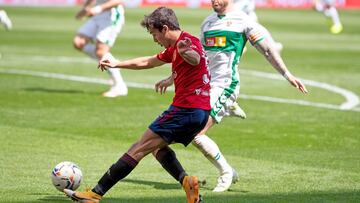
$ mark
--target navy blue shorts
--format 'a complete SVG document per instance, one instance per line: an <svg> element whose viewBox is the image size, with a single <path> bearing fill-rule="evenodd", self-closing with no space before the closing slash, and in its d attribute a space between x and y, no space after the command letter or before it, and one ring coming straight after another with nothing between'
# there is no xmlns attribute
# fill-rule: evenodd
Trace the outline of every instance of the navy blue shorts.
<svg viewBox="0 0 360 203"><path fill-rule="evenodd" d="M168 110L164 111L149 127L153 132L157 134L161 137L169 144L175 142L184 144L186 147L193 139L205 126L207 122L209 115L209 111L201 109L191 108L184 108L176 107L171 105Z"/></svg>

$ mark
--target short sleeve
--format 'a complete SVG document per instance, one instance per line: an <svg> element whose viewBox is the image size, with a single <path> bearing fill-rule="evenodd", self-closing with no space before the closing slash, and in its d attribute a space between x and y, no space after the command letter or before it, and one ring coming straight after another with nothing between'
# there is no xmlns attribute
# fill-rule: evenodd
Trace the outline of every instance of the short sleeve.
<svg viewBox="0 0 360 203"><path fill-rule="evenodd" d="M245 30L245 34L247 38L252 45L254 45L263 40L267 37L267 33L266 28L265 28L261 25L256 22L251 22L249 21L246 26Z"/></svg>
<svg viewBox="0 0 360 203"><path fill-rule="evenodd" d="M171 63L172 61L172 53L170 49L166 49L161 52L157 54L157 57L158 59L167 63Z"/></svg>

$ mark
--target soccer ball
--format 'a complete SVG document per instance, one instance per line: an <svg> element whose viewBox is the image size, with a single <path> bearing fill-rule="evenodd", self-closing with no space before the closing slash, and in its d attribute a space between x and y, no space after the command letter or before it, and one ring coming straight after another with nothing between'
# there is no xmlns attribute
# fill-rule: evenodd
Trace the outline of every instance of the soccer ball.
<svg viewBox="0 0 360 203"><path fill-rule="evenodd" d="M77 165L73 163L68 161L64 161L56 165L53 170L51 176L52 182L55 187L60 191L63 192L64 189L67 189L76 190L80 185L82 177L82 173L80 169Z"/></svg>

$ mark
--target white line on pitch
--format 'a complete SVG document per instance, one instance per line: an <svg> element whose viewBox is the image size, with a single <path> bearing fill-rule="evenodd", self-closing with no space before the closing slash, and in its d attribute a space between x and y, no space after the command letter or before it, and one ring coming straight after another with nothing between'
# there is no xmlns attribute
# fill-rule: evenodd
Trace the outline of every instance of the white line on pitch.
<svg viewBox="0 0 360 203"><path fill-rule="evenodd" d="M354 93L348 90L332 85L325 83L310 80L306 79L298 78L300 79L307 85L316 87L320 88L342 95L346 100L345 102L340 105L340 109L348 110L351 109L355 108L359 103L359 97ZM244 74L260 77L271 79L280 80L284 80L284 78L278 74L269 73L257 71L240 69L241 73Z"/></svg>
<svg viewBox="0 0 360 203"><path fill-rule="evenodd" d="M0 68L0 72L3 73L14 74L34 76L47 78L51 78L67 80L74 81L90 83L103 84L109 84L107 80L98 78L93 78L81 76L68 75L56 73L52 73L35 71L8 69L8 70ZM360 108L345 109L340 106L332 104L320 103L306 101L302 100L298 100L286 99L272 97L264 96L250 95L240 94L240 98L246 99L259 100L280 103L284 103L315 107L322 108L341 110L347 110L360 112ZM139 83L127 82L127 86L137 88L153 89L154 85Z"/></svg>
<svg viewBox="0 0 360 203"><path fill-rule="evenodd" d="M345 99L345 102L342 103L339 108L344 110L353 109L360 104L360 100L358 96L352 92L348 90L341 88L337 86L326 83L314 81L306 79L301 79L306 85L321 88L334 93L342 95ZM96 64L96 62L90 58L84 57L62 56L43 56L37 55L39 56L22 56L22 58L35 61L48 61L66 63L77 63ZM281 80L285 80L281 76L277 74L250 70L241 68L240 70L241 74L245 75L249 75L257 77L261 77L270 79ZM13 55L9 55L5 57L11 60L17 59L19 58ZM134 87L138 85L138 83L133 83Z"/></svg>

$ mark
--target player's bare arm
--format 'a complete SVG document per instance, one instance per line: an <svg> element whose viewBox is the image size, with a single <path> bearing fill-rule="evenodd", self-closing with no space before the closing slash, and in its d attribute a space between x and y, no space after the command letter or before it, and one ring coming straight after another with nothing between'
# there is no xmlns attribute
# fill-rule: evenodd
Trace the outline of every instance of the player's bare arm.
<svg viewBox="0 0 360 203"><path fill-rule="evenodd" d="M86 16L87 16L87 13L89 9L90 9L93 4L94 6L95 0L87 0L83 5L82 9L76 14L76 19L81 19Z"/></svg>
<svg viewBox="0 0 360 203"><path fill-rule="evenodd" d="M290 82L290 84L299 89L301 92L306 93L308 92L305 86L300 80L293 76L287 68L281 57L274 47L272 43L270 43L266 38L263 40L261 40L254 44L254 46L260 53L264 55L264 56L271 65L281 74Z"/></svg>
<svg viewBox="0 0 360 203"><path fill-rule="evenodd" d="M104 3L100 5L92 6L94 4L95 0L89 0L85 2L82 9L77 13L76 18L79 19L80 19L86 16L90 17L93 16L97 15L103 12L104 11L108 10L121 4L123 2L120 0L111 0Z"/></svg>
<svg viewBox="0 0 360 203"><path fill-rule="evenodd" d="M179 53L186 62L194 66L199 64L200 62L200 55L195 51L191 48L192 43L190 39L188 38L184 39L186 40L180 40L177 44L177 48Z"/></svg>
<svg viewBox="0 0 360 203"><path fill-rule="evenodd" d="M159 94L164 94L166 91L167 87L171 86L172 84L173 86L174 80L173 75L172 75L167 78L160 81L155 84L155 91L161 93Z"/></svg>
<svg viewBox="0 0 360 203"><path fill-rule="evenodd" d="M117 60L104 59L99 62L98 68L102 70L103 71L107 69L108 68L116 68L135 69L148 69L159 66L160 66L166 63L158 59L156 55L152 56L150 56L140 57L128 60L121 61Z"/></svg>
<svg viewBox="0 0 360 203"><path fill-rule="evenodd" d="M93 7L90 9L89 10L89 16L93 16L98 14L104 11L108 10L121 4L123 2L120 0L112 0L108 1L100 5Z"/></svg>

